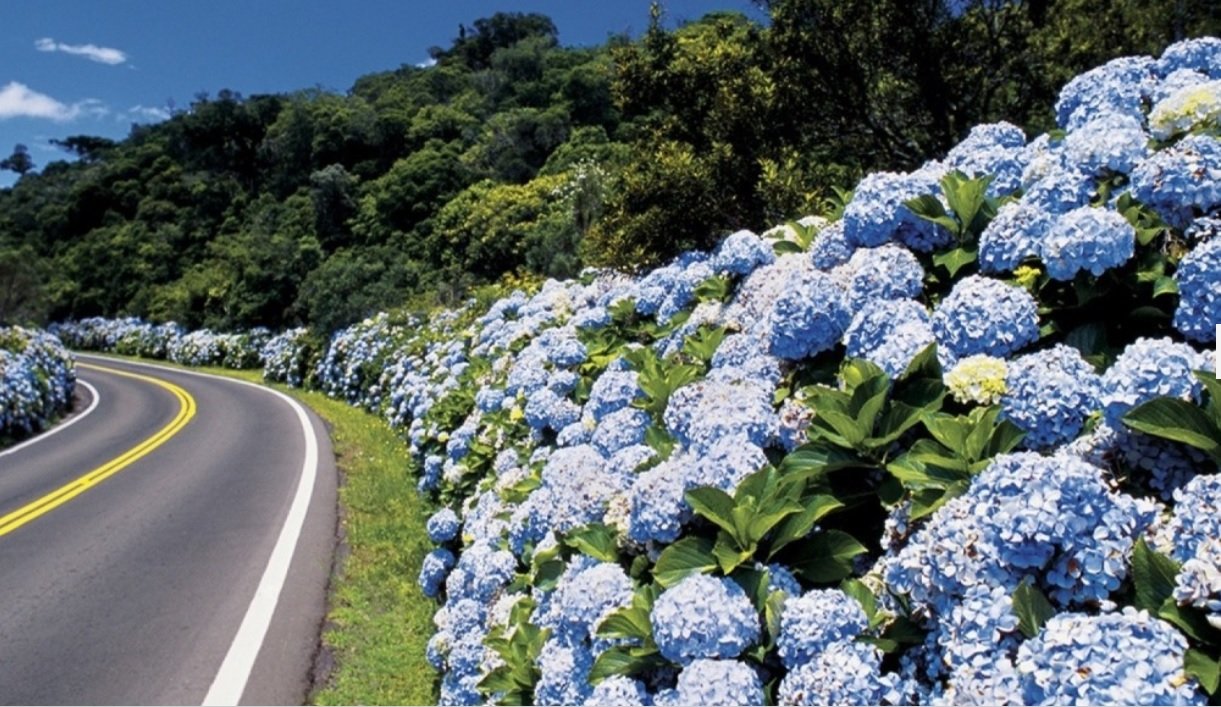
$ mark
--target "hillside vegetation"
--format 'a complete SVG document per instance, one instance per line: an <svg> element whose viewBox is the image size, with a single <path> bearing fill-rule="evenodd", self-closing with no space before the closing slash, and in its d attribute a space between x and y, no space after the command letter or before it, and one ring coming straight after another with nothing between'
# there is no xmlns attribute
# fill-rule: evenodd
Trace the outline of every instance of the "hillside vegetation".
<svg viewBox="0 0 1221 707"><path fill-rule="evenodd" d="M766 28L735 14L715 14L670 31L659 8L640 39L615 36L596 47L564 47L552 22L544 16L508 13L474 21L448 47L433 49L434 67L410 66L360 77L346 94L314 89L283 95L203 94L164 123L135 127L123 142L74 135L59 143L78 160L52 162L30 172L28 160L4 161L25 174L12 189L0 190L0 323L121 314L222 329L308 324L324 332L405 302L456 302L469 286L516 272L568 277L588 264L636 267L662 261L688 248L707 248L726 233L820 210L868 169L909 169L944 152L974 124L1005 118L1035 134L1052 126L1049 107L1065 79L1118 54L1155 53L1173 39L1221 31L1209 2L1139 0L1006 2L780 0L762 3L772 18Z"/></svg>

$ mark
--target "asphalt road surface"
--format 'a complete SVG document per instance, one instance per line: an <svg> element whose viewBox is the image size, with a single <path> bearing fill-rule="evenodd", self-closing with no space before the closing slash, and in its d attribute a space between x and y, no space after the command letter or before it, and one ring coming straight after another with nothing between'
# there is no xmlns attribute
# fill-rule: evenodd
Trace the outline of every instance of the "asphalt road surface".
<svg viewBox="0 0 1221 707"><path fill-rule="evenodd" d="M300 704L305 699L323 617L336 533L336 473L325 427L313 414L275 392L225 379L80 355L77 413L53 433L0 454L0 702L7 704L192 704L209 703Z"/></svg>

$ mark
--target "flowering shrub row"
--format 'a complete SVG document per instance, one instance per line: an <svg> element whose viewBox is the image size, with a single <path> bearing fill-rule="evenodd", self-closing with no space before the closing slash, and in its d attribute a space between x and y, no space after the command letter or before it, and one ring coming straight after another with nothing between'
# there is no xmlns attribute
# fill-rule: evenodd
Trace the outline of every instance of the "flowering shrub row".
<svg viewBox="0 0 1221 707"><path fill-rule="evenodd" d="M865 177L839 214L727 237L713 253L691 253L640 277L601 272L422 319L379 316L335 334L313 370L314 383L328 393L381 414L406 437L419 468L418 487L439 505L427 528L435 545L418 580L441 603L427 653L440 673L442 703L531 702L542 704L1200 703L1217 698L1221 666L1221 476L1221 394L1211 357L1221 305L1221 39L1174 44L1160 57L1119 59L1070 81L1055 108L1062 130L1030 140L1012 124L981 125L947 155L910 173ZM304 335L276 339L276 372L310 359Z"/></svg>
<svg viewBox="0 0 1221 707"><path fill-rule="evenodd" d="M137 318L110 320L98 317L52 324L48 329L70 347L81 349L168 360L190 366L219 366L236 369L262 368L266 360L265 350L273 341L270 332L263 328L240 333L216 333L206 329L190 332L173 323L153 324ZM281 362L286 378L291 361ZM293 335L291 331L277 339Z"/></svg>
<svg viewBox="0 0 1221 707"><path fill-rule="evenodd" d="M40 330L15 326L0 328L0 444L44 429L70 407L75 387L75 371L73 359L56 338Z"/></svg>

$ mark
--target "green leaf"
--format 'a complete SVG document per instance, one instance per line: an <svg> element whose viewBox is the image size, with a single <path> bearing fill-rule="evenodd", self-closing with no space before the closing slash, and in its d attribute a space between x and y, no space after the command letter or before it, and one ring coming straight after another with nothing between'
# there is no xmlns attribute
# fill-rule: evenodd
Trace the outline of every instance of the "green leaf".
<svg viewBox="0 0 1221 707"><path fill-rule="evenodd" d="M1002 420L995 428L985 449L983 458L988 459L1012 451L1023 440L1027 433L1008 420Z"/></svg>
<svg viewBox="0 0 1221 707"><path fill-rule="evenodd" d="M712 552L722 572L726 574L732 573L738 566L750 559L753 554L753 549L742 549L734 539L726 533L719 533Z"/></svg>
<svg viewBox="0 0 1221 707"><path fill-rule="evenodd" d="M1201 409L1188 402L1173 398L1156 398L1136 407L1124 416L1123 421L1130 428L1155 436L1183 443L1202 450L1213 456L1221 455L1221 431Z"/></svg>
<svg viewBox="0 0 1221 707"><path fill-rule="evenodd" d="M1019 621L1019 630L1028 638L1032 638L1037 635L1043 626L1056 612L1054 608L1043 593L1029 581L1025 581L1013 592L1013 609Z"/></svg>
<svg viewBox="0 0 1221 707"><path fill-rule="evenodd" d="M855 579L846 579L840 586L841 590L860 604L870 623L871 627L875 626L878 617L876 596L859 580Z"/></svg>
<svg viewBox="0 0 1221 707"><path fill-rule="evenodd" d="M652 642L652 629L649 609L632 606L618 609L609 615L597 626L596 633L599 637L614 639L637 639L644 643Z"/></svg>
<svg viewBox="0 0 1221 707"><path fill-rule="evenodd" d="M773 250L776 255L784 255L804 252L804 249L797 243L787 240L778 240L773 243Z"/></svg>
<svg viewBox="0 0 1221 707"><path fill-rule="evenodd" d="M962 227L964 232L971 227L985 204L987 188L993 179L991 174L976 178L971 178L958 171L949 173L941 180L942 192ZM966 235L962 231L958 235Z"/></svg>
<svg viewBox="0 0 1221 707"><path fill-rule="evenodd" d="M1201 610L1190 607L1179 606L1172 597L1167 599L1156 613L1157 616L1177 626L1187 637L1193 641L1202 643L1212 641L1216 631L1208 621L1206 616Z"/></svg>
<svg viewBox="0 0 1221 707"><path fill-rule="evenodd" d="M1210 695L1216 695L1221 684L1221 661L1197 649L1188 649L1184 657L1184 670L1190 676L1196 678Z"/></svg>
<svg viewBox="0 0 1221 707"><path fill-rule="evenodd" d="M689 491L684 495L687 501L698 515L702 516L731 534L737 533L732 516L735 505L734 499L723 491L714 487L701 487Z"/></svg>
<svg viewBox="0 0 1221 707"><path fill-rule="evenodd" d="M714 542L706 538L690 536L681 539L665 548L661 553L653 569L653 576L661 586L667 588L676 584L690 574L711 572L717 568L718 563L713 553Z"/></svg>
<svg viewBox="0 0 1221 707"><path fill-rule="evenodd" d="M1153 293L1154 297L1168 294L1173 295L1178 294L1179 290L1177 282L1173 277L1164 275L1157 278L1154 284Z"/></svg>
<svg viewBox="0 0 1221 707"><path fill-rule="evenodd" d="M960 226L958 222L947 214L940 200L934 196L926 194L903 202L903 205L918 217L944 227L952 233L956 234L960 233Z"/></svg>
<svg viewBox="0 0 1221 707"><path fill-rule="evenodd" d="M867 429L850 416L834 410L820 409L814 419L813 424L820 426L824 423L846 441L849 447L854 448L858 447L873 429Z"/></svg>
<svg viewBox="0 0 1221 707"><path fill-rule="evenodd" d="M635 675L665 664L665 660L657 653L655 647L652 652L641 655L639 650L631 647L617 646L608 649L599 655L591 669L588 677L589 683L596 684L606 678L618 675Z"/></svg>
<svg viewBox="0 0 1221 707"><path fill-rule="evenodd" d="M805 478L816 478L823 474L860 465L862 460L850 451L824 443L814 442L800 447L789 453L780 463L779 472L782 476L796 475Z"/></svg>
<svg viewBox="0 0 1221 707"><path fill-rule="evenodd" d="M746 535L743 539L752 544L760 541L774 528L793 515L805 512L804 506L794 501L786 501L780 506L769 509L759 509L747 520Z"/></svg>
<svg viewBox="0 0 1221 707"><path fill-rule="evenodd" d="M811 583L837 583L851 574L853 558L868 551L863 545L848 533L832 529L817 533L790 553L788 564L799 574Z"/></svg>
<svg viewBox="0 0 1221 707"><path fill-rule="evenodd" d="M565 563L557 559L545 561L537 566L532 582L532 586L538 589L546 591L553 588L562 574L565 568Z"/></svg>
<svg viewBox="0 0 1221 707"><path fill-rule="evenodd" d="M1157 553L1149 548L1143 538L1137 541L1133 549L1131 561L1133 583L1135 591L1135 604L1137 608L1156 613L1173 594L1180 565L1171 558Z"/></svg>
<svg viewBox="0 0 1221 707"><path fill-rule="evenodd" d="M955 277L963 269L974 264L978 261L978 250L972 247L963 247L955 248L938 254L933 257L934 264L945 268L950 277Z"/></svg>
<svg viewBox="0 0 1221 707"><path fill-rule="evenodd" d="M784 547L792 542L803 538L810 533L815 524L824 517L834 511L843 508L844 504L831 495L817 495L801 500L802 510L785 518L783 522L779 525L772 541L768 556L769 560Z"/></svg>
<svg viewBox="0 0 1221 707"><path fill-rule="evenodd" d="M922 414L921 421L936 441L951 451L961 454L966 445L966 441L970 430L965 421L953 415L937 413L939 414Z"/></svg>
<svg viewBox="0 0 1221 707"><path fill-rule="evenodd" d="M657 451L662 462L670 457L677 445L677 442L661 425L655 424L647 428L645 434L645 444Z"/></svg>
<svg viewBox="0 0 1221 707"><path fill-rule="evenodd" d="M603 562L618 562L618 555L616 537L616 532L604 524L591 524L571 531L564 539L564 543L576 550Z"/></svg>
<svg viewBox="0 0 1221 707"><path fill-rule="evenodd" d="M1205 408L1214 425L1221 429L1221 383L1215 374L1207 371L1195 371L1196 378L1202 382L1208 394L1208 399Z"/></svg>

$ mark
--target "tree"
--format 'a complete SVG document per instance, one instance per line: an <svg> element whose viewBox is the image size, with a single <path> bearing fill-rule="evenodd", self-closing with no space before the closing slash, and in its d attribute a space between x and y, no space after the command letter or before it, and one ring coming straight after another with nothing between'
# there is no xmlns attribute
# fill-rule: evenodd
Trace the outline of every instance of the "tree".
<svg viewBox="0 0 1221 707"><path fill-rule="evenodd" d="M34 169L34 164L28 153L28 148L23 144L19 143L15 145L12 155L0 161L0 169L12 171L22 176Z"/></svg>
<svg viewBox="0 0 1221 707"><path fill-rule="evenodd" d="M88 163L95 162L103 157L115 147L115 141L107 138L83 135L68 136L62 140L56 139L49 140L52 144L76 156L82 161Z"/></svg>
<svg viewBox="0 0 1221 707"><path fill-rule="evenodd" d="M44 290L45 264L29 246L13 247L0 247L0 325L38 323L45 314L46 302Z"/></svg>

